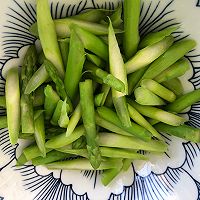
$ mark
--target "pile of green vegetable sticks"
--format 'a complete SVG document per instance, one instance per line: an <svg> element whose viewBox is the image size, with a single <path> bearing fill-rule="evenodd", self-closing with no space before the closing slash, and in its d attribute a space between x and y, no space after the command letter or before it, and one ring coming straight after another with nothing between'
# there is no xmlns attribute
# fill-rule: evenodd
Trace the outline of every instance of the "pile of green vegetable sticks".
<svg viewBox="0 0 200 200"><path fill-rule="evenodd" d="M189 61L183 56L195 47L195 40L187 39L175 42L172 35L179 27L170 27L158 32L152 32L140 39L139 30L140 0L124 0L124 7L120 6L115 10L111 11L98 9L92 9L77 15L62 19L53 20L50 13L48 0L37 0L37 22L31 26L30 32L39 38L42 49L40 53L34 45L30 46L24 58L20 73L17 67L10 69L6 75L5 96L0 98L0 105L6 108L7 116L0 116L0 128L8 127L11 144L16 144L19 139L31 140L33 142L23 150L21 155L18 159L17 165L22 165L29 161L34 165L45 165L48 169L83 170L103 170L101 178L103 184L108 185L120 172L128 169L133 160L148 160L147 156L139 152L163 153L167 151L167 146L161 133L165 133L194 142L200 142L200 133L199 129L185 125L186 119L177 114L200 100L200 89L183 95L183 87L178 77L184 75L190 66Z"/></svg>

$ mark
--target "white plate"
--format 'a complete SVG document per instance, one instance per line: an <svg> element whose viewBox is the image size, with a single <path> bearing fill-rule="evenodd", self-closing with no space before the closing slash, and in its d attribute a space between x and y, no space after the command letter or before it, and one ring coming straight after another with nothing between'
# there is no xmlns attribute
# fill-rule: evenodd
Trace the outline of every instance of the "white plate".
<svg viewBox="0 0 200 200"><path fill-rule="evenodd" d="M112 184L107 187L102 186L97 172L49 171L43 167L36 167L28 165L18 168L15 167L16 159L19 155L20 151L24 145L21 140L17 146L11 146L9 142L7 129L1 129L0 134L0 199L11 200L30 200L34 199L41 200L84 200L88 199L95 200L187 200L193 200L200 199L200 145L184 141L170 136L166 136L166 140L169 144L169 151L163 155L150 155L150 162L147 163L135 162L129 170L115 179ZM187 37L194 38L198 44L195 50L189 53L187 56L191 63L191 69L186 76L182 77L186 91L190 91L200 86L200 50L199 46L200 42L200 3L196 0L144 0L141 7L141 17L140 30L142 35L154 30L160 30L173 24L179 23L181 27L174 35L177 40ZM31 24L35 21L35 0L8 0L1 1L0 10L0 70L4 72L10 67L20 65L28 45L35 42L35 38L29 34L28 29ZM104 8L111 9L118 4L117 0L110 1L98 0L59 0L53 0L51 4L51 10L54 18L57 18L78 13L83 9L94 8ZM196 104L185 114L190 120L189 124L193 126L199 127L200 123L200 105ZM4 93L4 79L1 72L0 91L3 96ZM0 113L4 114L5 110L0 110Z"/></svg>

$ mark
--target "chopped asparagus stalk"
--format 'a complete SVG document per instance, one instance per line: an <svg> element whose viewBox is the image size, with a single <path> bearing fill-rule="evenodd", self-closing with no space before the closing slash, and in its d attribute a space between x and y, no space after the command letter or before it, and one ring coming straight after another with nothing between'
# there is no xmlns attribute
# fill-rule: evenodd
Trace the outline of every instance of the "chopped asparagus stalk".
<svg viewBox="0 0 200 200"><path fill-rule="evenodd" d="M103 84L101 89L101 93L97 94L95 97L95 105L98 106L103 106L110 91L110 87L107 85Z"/></svg>
<svg viewBox="0 0 200 200"><path fill-rule="evenodd" d="M102 59L97 56L93 54L87 53L86 56L88 60L97 66L101 68L105 68L106 64L105 63Z"/></svg>
<svg viewBox="0 0 200 200"><path fill-rule="evenodd" d="M129 99L128 102L129 104L135 108L138 112L147 117L158 120L162 122L173 126L177 126L181 125L188 120L186 120L186 119L176 115L169 112L164 111L158 108L150 106L146 106L140 105L133 101Z"/></svg>
<svg viewBox="0 0 200 200"><path fill-rule="evenodd" d="M81 12L80 14L69 17L71 18L81 20L87 21L88 22L92 22L96 23L100 21L101 20L107 16L105 15L109 13L109 10L97 9L90 9L92 10L88 10L84 12ZM112 12L111 10L110 12Z"/></svg>
<svg viewBox="0 0 200 200"><path fill-rule="evenodd" d="M48 0L38 0L37 3L36 9L37 11L38 34L40 39L43 51L44 51L45 57L53 63L57 69L59 74L61 78L64 78L64 68L60 51L57 39L56 29L54 23L52 19L48 2Z"/></svg>
<svg viewBox="0 0 200 200"><path fill-rule="evenodd" d="M66 133L65 132L59 135L55 136L46 142L45 147L47 148L51 148L56 149L70 144L79 138L84 134L85 134L85 130L83 126L80 126L76 128L70 136L66 137Z"/></svg>
<svg viewBox="0 0 200 200"><path fill-rule="evenodd" d="M63 147L56 150L64 153L65 153L74 155L83 157L89 159L88 153L87 149L71 149Z"/></svg>
<svg viewBox="0 0 200 200"><path fill-rule="evenodd" d="M66 137L70 136L73 132L81 118L81 106L79 103L72 114L71 119L70 117L66 133Z"/></svg>
<svg viewBox="0 0 200 200"><path fill-rule="evenodd" d="M85 136L81 136L81 137L77 139L77 140L72 143L72 149L79 149L86 148L87 143L86 140Z"/></svg>
<svg viewBox="0 0 200 200"><path fill-rule="evenodd" d="M39 110L38 109L34 115L34 120L35 130L34 134L37 145L42 155L42 157L45 157L46 156L45 139L45 133L44 118L43 111Z"/></svg>
<svg viewBox="0 0 200 200"><path fill-rule="evenodd" d="M32 159L32 164L35 166L43 165L57 161L65 159L70 157L71 155L64 153L54 150L48 153L47 154L45 158L40 156L41 157L39 157Z"/></svg>
<svg viewBox="0 0 200 200"><path fill-rule="evenodd" d="M40 86L42 87L40 87L34 91L33 96L33 106L35 107L44 105L44 101L45 97L44 92L44 87Z"/></svg>
<svg viewBox="0 0 200 200"><path fill-rule="evenodd" d="M197 89L193 91L183 95L178 98L173 102L172 103L167 105L165 108L166 110L174 112L179 113L190 106L199 101L200 101L200 89Z"/></svg>
<svg viewBox="0 0 200 200"><path fill-rule="evenodd" d="M44 90L45 98L44 106L45 112L45 119L47 120L51 119L52 116L59 100L60 100L60 97L58 95L53 89L50 85L47 85Z"/></svg>
<svg viewBox="0 0 200 200"><path fill-rule="evenodd" d="M184 91L181 81L177 78L173 78L175 79L170 79L172 80L162 82L161 84L173 92L174 92L175 95L179 96L183 94L183 89Z"/></svg>
<svg viewBox="0 0 200 200"><path fill-rule="evenodd" d="M153 79L163 71L169 67L181 58L187 53L191 50L196 46L196 42L194 40L188 39L186 40L182 40L175 43L161 56L151 64L143 76L142 79Z"/></svg>
<svg viewBox="0 0 200 200"><path fill-rule="evenodd" d="M157 76L154 79L155 81L159 83L170 80L174 78L175 78L179 77L183 75L188 71L190 67L190 62L185 58L183 58L179 60L168 68L162 72Z"/></svg>
<svg viewBox="0 0 200 200"><path fill-rule="evenodd" d="M165 105L166 103L159 97L148 89L141 87L139 87L135 89L134 93L136 100L136 102L142 105L148 105L152 106L159 105Z"/></svg>
<svg viewBox="0 0 200 200"><path fill-rule="evenodd" d="M54 65L48 60L46 60L44 61L46 70L53 82L55 83L57 92L62 99L64 100L67 96L65 89L64 84L60 78L58 74L58 72Z"/></svg>
<svg viewBox="0 0 200 200"><path fill-rule="evenodd" d="M79 159L68 160L66 161L56 162L49 164L46 165L48 169L55 169L72 170L94 170L92 165L91 165L90 161L84 158L77 158ZM119 159L109 159L105 161L102 161L100 165L96 170L102 170L114 168L114 167L120 165L122 161Z"/></svg>
<svg viewBox="0 0 200 200"><path fill-rule="evenodd" d="M139 26L140 8L140 0L125 0L124 3L124 30L123 43L123 47L125 54L126 58L128 59L130 58L136 53L139 41L140 41L139 30Z"/></svg>
<svg viewBox="0 0 200 200"><path fill-rule="evenodd" d="M161 140L163 140L163 138L150 123L137 111L134 107L129 104L128 103L128 108L130 116L134 121L140 125L145 128L150 132L151 132L153 136Z"/></svg>
<svg viewBox="0 0 200 200"><path fill-rule="evenodd" d="M152 141L145 142L141 140L134 137L124 136L112 133L99 133L99 138L100 146L109 147L124 148L128 149L145 150L155 152L165 152L167 149L167 144L162 141L150 140Z"/></svg>
<svg viewBox="0 0 200 200"><path fill-rule="evenodd" d="M160 41L166 37L169 36L178 29L179 29L179 26L173 26L171 27L171 26L169 27L157 32L151 32L145 36L142 40L139 45L139 49L141 49L153 44L154 44Z"/></svg>
<svg viewBox="0 0 200 200"><path fill-rule="evenodd" d="M66 70L64 83L66 91L72 101L75 97L78 90L78 85L82 75L83 66L85 61L85 53L84 46L82 42L74 30L72 30L70 39L69 56Z"/></svg>
<svg viewBox="0 0 200 200"><path fill-rule="evenodd" d="M125 86L123 82L111 74L109 74L109 73L105 71L100 68L99 68L93 64L88 62L86 62L85 67L85 69L92 73L92 75L96 76L101 79L104 84L106 84L116 90L120 92L125 92Z"/></svg>
<svg viewBox="0 0 200 200"><path fill-rule="evenodd" d="M27 85L24 93L27 94L29 94L34 91L46 81L49 77L49 76L46 70L44 62L39 69L35 72L29 81Z"/></svg>
<svg viewBox="0 0 200 200"><path fill-rule="evenodd" d="M121 128L108 121L101 117L96 113L95 117L96 121L96 123L97 125L106 129L114 133L116 133L122 135L128 136L132 136L134 135L130 133L124 129Z"/></svg>
<svg viewBox="0 0 200 200"><path fill-rule="evenodd" d="M148 141L151 139L151 134L144 128L132 122L130 127L124 127L120 121L116 113L110 109L105 107L98 107L97 110L97 114L98 112L99 116L103 118L109 122L115 125L131 134L141 139L141 140Z"/></svg>
<svg viewBox="0 0 200 200"><path fill-rule="evenodd" d="M69 121L68 113L66 100L65 100L62 105L61 110L60 116L58 122L59 126L63 128L67 128Z"/></svg>
<svg viewBox="0 0 200 200"><path fill-rule="evenodd" d="M82 82L79 84L80 88L80 100L82 116L84 126L86 130L86 134L87 146L88 153L90 162L94 169L96 169L100 166L101 160L101 156L99 150L98 140L98 136L96 130L95 116L94 103L93 90L92 86L92 82L91 80L87 80L84 82Z"/></svg>
<svg viewBox="0 0 200 200"><path fill-rule="evenodd" d="M145 67L140 69L128 75L128 94L131 95L136 87L137 84L144 74L148 67L148 66Z"/></svg>
<svg viewBox="0 0 200 200"><path fill-rule="evenodd" d="M60 117L61 113L61 110L63 105L63 101L61 100L60 99L57 103L57 104L52 117L51 119L51 123L54 125L58 125L58 121Z"/></svg>
<svg viewBox="0 0 200 200"><path fill-rule="evenodd" d="M28 161L23 153L17 158L16 166L22 166L23 165Z"/></svg>
<svg viewBox="0 0 200 200"><path fill-rule="evenodd" d="M67 63L69 51L69 38L64 38L66 39L59 39L58 42L61 54L64 67L65 68L67 67Z"/></svg>
<svg viewBox="0 0 200 200"><path fill-rule="evenodd" d="M144 89L145 88L149 90L160 97L169 102L171 102L175 101L176 97L176 95L171 91L155 81L150 79L144 79L141 81L141 85Z"/></svg>
<svg viewBox="0 0 200 200"><path fill-rule="evenodd" d="M131 123L128 111L126 102L125 95L128 94L128 85L127 80L126 71L123 60L115 35L112 25L112 24L110 21L108 38L109 40L109 57L110 73L117 78L123 82L125 86L125 91L123 92L119 92L114 89L112 89L112 96L113 102L119 118L123 125L127 127L131 126Z"/></svg>
<svg viewBox="0 0 200 200"><path fill-rule="evenodd" d="M107 186L112 180L113 182L113 180L121 171L123 164L122 162L120 166L119 164L116 168L104 170L102 174L101 175L101 181L104 186Z"/></svg>
<svg viewBox="0 0 200 200"><path fill-rule="evenodd" d="M113 13L110 17L111 22L112 20L113 27L119 28L122 24L123 23L122 16L122 5L121 3L118 7Z"/></svg>
<svg viewBox="0 0 200 200"><path fill-rule="evenodd" d="M133 160L131 159L123 159L123 164L122 171L127 171L130 167L132 164Z"/></svg>
<svg viewBox="0 0 200 200"><path fill-rule="evenodd" d="M23 150L22 152L25 156L28 161L40 156L42 156L42 154L37 145L35 143L30 145L24 149ZM50 152L52 149L50 149L46 148L46 153Z"/></svg>
<svg viewBox="0 0 200 200"><path fill-rule="evenodd" d="M156 130L160 131L161 132L165 133L181 138L185 139L185 140L193 142L198 143L200 142L200 130L196 128L194 128L190 126L184 125L186 124L179 126L176 127L168 125L163 123L159 123L154 126Z"/></svg>
<svg viewBox="0 0 200 200"><path fill-rule="evenodd" d="M19 81L18 68L12 68L8 71L6 79L5 92L6 103L7 111L7 119L9 135L10 141L12 145L16 144L17 142L20 129L20 96Z"/></svg>
<svg viewBox="0 0 200 200"><path fill-rule="evenodd" d="M90 32L77 26L75 26L73 27L75 31L83 43L85 48L86 49L92 52L98 56L105 61L108 61L108 47L101 39Z"/></svg>
<svg viewBox="0 0 200 200"><path fill-rule="evenodd" d="M87 30L93 34L96 35L107 35L108 33L107 25L104 25L96 23L90 22L83 20L68 18L64 18L62 19L58 19L54 20L54 24L56 31L57 36L60 38L65 38L70 37L71 33L71 28L74 26L78 26L82 28L83 29ZM37 37L39 34L39 38L40 36L38 29L39 25L36 23L35 23L30 27L29 31L34 35ZM115 32L117 33L121 33L124 31L120 29L115 29Z"/></svg>
<svg viewBox="0 0 200 200"><path fill-rule="evenodd" d="M125 64L126 69L128 74L132 73L140 69L149 65L150 64L166 52L173 43L174 42L174 38L171 36L167 36L167 37L160 41L156 43L146 47L143 49L138 51L135 56L134 56L127 62Z"/></svg>

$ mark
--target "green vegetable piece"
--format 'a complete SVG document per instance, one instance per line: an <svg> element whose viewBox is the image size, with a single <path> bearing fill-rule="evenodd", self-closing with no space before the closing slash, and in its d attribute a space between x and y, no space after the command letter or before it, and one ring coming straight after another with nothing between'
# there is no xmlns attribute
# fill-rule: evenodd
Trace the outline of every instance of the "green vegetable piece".
<svg viewBox="0 0 200 200"><path fill-rule="evenodd" d="M162 141L160 141L153 140L146 142L141 140L134 137L124 136L112 133L99 133L99 138L100 146L109 147L124 148L128 149L145 150L155 152L165 152L167 149L167 144Z"/></svg>
<svg viewBox="0 0 200 200"><path fill-rule="evenodd" d="M77 158L79 159L68 160L66 161L56 162L49 164L46 165L48 169L55 169L72 170L94 170L93 167L88 159L82 158ZM110 169L114 167L114 166L118 166L121 162L121 160L119 159L107 159L106 161L102 161L100 165L96 170L101 170Z"/></svg>
<svg viewBox="0 0 200 200"><path fill-rule="evenodd" d="M147 160L149 159L145 156L136 152L135 151L135 150L128 149L114 148L104 147L100 147L101 155L105 157L116 158L127 158L135 160Z"/></svg>
<svg viewBox="0 0 200 200"><path fill-rule="evenodd" d="M46 60L44 61L46 70L48 73L53 82L55 83L57 92L62 99L63 101L67 96L64 85L63 81L61 80L58 74L58 72L54 65L48 60Z"/></svg>
<svg viewBox="0 0 200 200"><path fill-rule="evenodd" d="M178 126L176 127L161 123L159 123L154 126L157 131L158 129L158 131L172 135L186 140L186 141L190 141L195 143L199 143L200 141L200 130L197 128L192 127L184 124L185 125Z"/></svg>
<svg viewBox="0 0 200 200"><path fill-rule="evenodd" d="M65 38L70 37L71 32L71 28L75 26L78 26L90 32L95 35L107 35L108 33L107 25L103 25L98 23L95 23L83 20L68 18L64 18L62 19L58 19L54 20L55 30L56 28L56 33L59 38ZM29 30L33 35L37 37L38 35L38 24L36 23L34 23L30 28ZM124 31L120 29L115 29L115 32L117 33L121 33Z"/></svg>
<svg viewBox="0 0 200 200"><path fill-rule="evenodd" d="M7 128L8 127L7 120L7 116L0 116L0 128Z"/></svg>
<svg viewBox="0 0 200 200"><path fill-rule="evenodd" d="M129 136L133 136L133 135L124 129L121 128L108 121L101 117L96 113L95 117L96 123L97 125L106 129L114 133L116 133L122 135Z"/></svg>
<svg viewBox="0 0 200 200"><path fill-rule="evenodd" d="M69 38L64 38L66 39L59 39L58 42L62 58L63 64L65 68L67 67L67 63L69 51Z"/></svg>
<svg viewBox="0 0 200 200"><path fill-rule="evenodd" d="M17 166L22 166L23 165L28 161L23 153L22 153L17 160L16 165Z"/></svg>
<svg viewBox="0 0 200 200"><path fill-rule="evenodd" d="M97 23L98 22L102 19L106 17L106 13L110 12L108 10L96 9L91 9L80 13L80 14L69 17L71 18L80 20L84 20L84 21Z"/></svg>
<svg viewBox="0 0 200 200"><path fill-rule="evenodd" d="M72 116L70 117L66 133L66 137L70 136L73 132L81 118L81 107L80 103L79 103L72 114Z"/></svg>
<svg viewBox="0 0 200 200"><path fill-rule="evenodd" d="M45 59L45 56L43 51L41 51L38 56L38 64L42 65Z"/></svg>
<svg viewBox="0 0 200 200"><path fill-rule="evenodd" d="M43 51L46 58L47 59L52 62L58 71L60 77L63 78L64 78L64 68L60 51L57 39L56 28L52 19L48 2L48 0L38 0L37 3L36 9L37 13L38 32Z"/></svg>
<svg viewBox="0 0 200 200"><path fill-rule="evenodd" d="M72 101L76 96L76 92L77 94L80 79L81 79L83 67L85 60L85 52L84 47L82 42L79 38L74 30L71 31L70 43L69 52L69 56L66 70L64 83L66 91Z"/></svg>
<svg viewBox="0 0 200 200"><path fill-rule="evenodd" d="M128 59L130 58L136 53L139 41L140 41L139 30L139 26L140 8L140 0L125 0L124 3L124 32L123 43L123 47L125 54L126 58Z"/></svg>
<svg viewBox="0 0 200 200"><path fill-rule="evenodd" d="M97 113L98 113L100 117L104 118L106 120L111 123L128 132L128 133L133 135L141 139L141 140L148 141L151 139L151 134L147 130L140 126L132 122L130 127L124 127L120 121L116 113L110 109L103 106L104 107L98 107L97 109Z"/></svg>
<svg viewBox="0 0 200 200"><path fill-rule="evenodd" d="M73 28L83 43L83 44L85 48L86 49L92 52L98 56L105 61L108 61L108 47L101 39L90 32L89 31L88 29L83 29L77 26L73 26Z"/></svg>
<svg viewBox="0 0 200 200"><path fill-rule="evenodd" d="M130 167L132 164L133 160L131 159L123 159L123 164L122 171L127 171Z"/></svg>
<svg viewBox="0 0 200 200"><path fill-rule="evenodd" d="M32 164L35 166L43 165L53 162L65 159L70 157L71 155L64 153L54 150L52 151L48 153L47 153L45 158L40 156L41 157L39 157L32 159Z"/></svg>
<svg viewBox="0 0 200 200"><path fill-rule="evenodd" d="M142 40L139 45L139 49L142 49L148 46L156 43L160 41L166 37L169 36L178 29L181 27L179 26L173 26L171 27L171 26L169 27L157 32L151 32L146 35Z"/></svg>
<svg viewBox="0 0 200 200"><path fill-rule="evenodd" d="M43 111L39 110L37 110L34 115L34 119L35 129L34 135L35 137L36 143L39 149L42 154L42 157L45 157L46 156L45 139L45 133L44 118Z"/></svg>
<svg viewBox="0 0 200 200"><path fill-rule="evenodd" d="M34 68L36 64L37 60L37 54L36 49L34 45L31 45L28 49L25 55L22 66L21 71L21 99L20 103L21 111L21 123L22 133L34 133L34 122L33 103L33 94L24 94L26 87L34 72Z"/></svg>
<svg viewBox="0 0 200 200"><path fill-rule="evenodd" d="M120 173L123 165L122 161L120 166L119 164L116 168L104 170L102 174L101 175L101 181L104 186L106 186L111 183L116 176Z"/></svg>
<svg viewBox="0 0 200 200"><path fill-rule="evenodd" d="M87 148L90 162L94 169L96 169L100 166L101 162L101 156L99 150L98 140L98 136L96 131L95 116L94 102L93 91L92 81L90 80L85 80L85 82L80 82L79 86L80 90L80 101L82 116L83 122L86 132Z"/></svg>
<svg viewBox="0 0 200 200"><path fill-rule="evenodd" d="M63 128L67 128L69 121L68 113L67 109L67 105L66 100L65 100L62 105L61 110L60 116L58 122L59 126Z"/></svg>
<svg viewBox="0 0 200 200"><path fill-rule="evenodd" d="M34 91L33 96L33 106L36 107L44 105L45 96L44 93L44 87L40 86L42 87L40 87Z"/></svg>
<svg viewBox="0 0 200 200"><path fill-rule="evenodd" d="M142 115L133 107L129 104L128 103L128 108L130 116L134 121L140 125L145 128L150 132L151 132L153 136L161 140L163 140L163 138L156 130Z"/></svg>
<svg viewBox="0 0 200 200"><path fill-rule="evenodd" d="M166 103L159 97L148 89L141 87L139 87L135 89L134 93L136 100L135 100L138 104L145 105L155 106L156 105L165 105Z"/></svg>
<svg viewBox="0 0 200 200"><path fill-rule="evenodd" d="M144 89L145 88L149 90L160 97L169 102L171 102L175 101L176 97L176 95L171 91L155 81L150 79L144 79L141 81L141 85Z"/></svg>
<svg viewBox="0 0 200 200"><path fill-rule="evenodd" d="M5 88L5 93L7 112L7 119L9 135L10 141L12 145L16 144L18 140L18 137L20 129L20 94L19 81L18 68L11 68L7 73Z"/></svg>
<svg viewBox="0 0 200 200"><path fill-rule="evenodd" d="M77 139L77 140L72 143L72 149L79 149L86 148L87 143L86 140L85 136L81 136L81 137Z"/></svg>
<svg viewBox="0 0 200 200"><path fill-rule="evenodd" d="M25 156L28 161L29 161L37 157L42 156L42 154L37 145L37 144L34 143L30 145L24 149L23 148L23 152L22 152ZM46 153L50 152L52 149L50 149L46 148Z"/></svg>
<svg viewBox="0 0 200 200"><path fill-rule="evenodd" d="M138 112L147 117L158 120L162 122L173 126L177 126L181 125L185 122L187 121L187 120L183 118L169 112L164 111L158 108L150 106L146 106L140 105L135 102L131 100L128 100L128 103L135 108Z"/></svg>
<svg viewBox="0 0 200 200"><path fill-rule="evenodd" d="M115 35L112 25L112 24L110 21L108 38L109 40L109 57L110 73L117 78L123 82L125 86L125 91L123 92L119 92L114 89L112 89L112 97L115 108L118 116L123 125L127 127L131 126L131 123L128 111L126 102L125 95L128 94L128 85L127 80L126 71L123 60Z"/></svg>
<svg viewBox="0 0 200 200"><path fill-rule="evenodd" d="M71 149L63 147L56 150L61 152L70 154L83 157L88 159L89 158L87 149Z"/></svg>
<svg viewBox="0 0 200 200"><path fill-rule="evenodd" d="M60 134L61 134L67 130L62 128L61 128L57 126L52 126L54 127L47 127L45 130L46 139L51 139L51 138Z"/></svg>
<svg viewBox="0 0 200 200"><path fill-rule="evenodd" d="M122 17L122 5L121 3L118 7L113 13L110 17L110 19L114 28L115 26L117 28L121 26L123 22Z"/></svg>
<svg viewBox="0 0 200 200"><path fill-rule="evenodd" d="M154 79L155 81L159 83L170 80L174 78L175 78L179 77L183 75L189 70L190 66L190 62L185 58L182 58L168 68L162 72L157 76Z"/></svg>
<svg viewBox="0 0 200 200"><path fill-rule="evenodd" d="M51 119L51 123L54 125L58 125L58 121L60 117L61 113L61 110L63 105L63 101L61 100L60 99L57 103L57 104L52 117Z"/></svg>
<svg viewBox="0 0 200 200"><path fill-rule="evenodd" d="M84 134L85 134L85 130L83 126L80 126L76 128L70 136L66 137L66 133L65 132L59 135L53 137L49 140L46 142L45 147L47 148L51 148L56 149L70 144L79 138Z"/></svg>
<svg viewBox="0 0 200 200"><path fill-rule="evenodd" d="M157 43L154 44L146 47L146 48L143 49L138 51L130 60L125 63L127 74L129 74L138 70L149 65L167 51L169 47L173 44L174 40L173 36L167 36L162 40Z"/></svg>
<svg viewBox="0 0 200 200"><path fill-rule="evenodd" d="M57 93L53 90L52 86L48 85L47 85L44 90L45 98L44 106L45 112L45 119L47 120L51 119L52 116L59 100L60 100L60 98Z"/></svg>
<svg viewBox="0 0 200 200"><path fill-rule="evenodd" d="M108 85L104 84L103 84L101 89L101 93L97 94L95 97L95 106L103 106L110 91L110 87Z"/></svg>
<svg viewBox="0 0 200 200"><path fill-rule="evenodd" d="M182 95L184 90L181 82L178 78L173 78L175 79L170 79L172 80L162 82L161 84L173 92L174 92L174 94L178 96Z"/></svg>
<svg viewBox="0 0 200 200"><path fill-rule="evenodd" d="M197 89L193 91L185 94L176 99L175 101L169 104L165 107L166 110L171 111L177 113L179 113L190 106L198 102L199 100L200 102L200 89Z"/></svg>
<svg viewBox="0 0 200 200"><path fill-rule="evenodd" d="M45 65L47 63L43 63L39 69L35 72L29 81L24 92L25 94L29 94L34 91L48 79L49 77L48 73L47 73Z"/></svg>
<svg viewBox="0 0 200 200"><path fill-rule="evenodd" d="M6 108L6 101L5 96L0 96L0 107Z"/></svg>
<svg viewBox="0 0 200 200"><path fill-rule="evenodd" d="M182 40L175 43L161 56L151 64L143 76L142 79L153 79L163 71L169 67L181 58L187 53L191 50L196 46L196 42L195 41L190 39L185 39L187 40Z"/></svg>
<svg viewBox="0 0 200 200"><path fill-rule="evenodd" d="M144 74L148 67L148 66L145 67L140 69L128 75L127 80L128 78L128 94L131 95L136 87L138 83Z"/></svg>
<svg viewBox="0 0 200 200"><path fill-rule="evenodd" d="M93 54L88 53L86 54L87 60L88 60L100 68L105 68L106 64L105 63L102 59L97 56Z"/></svg>
<svg viewBox="0 0 200 200"><path fill-rule="evenodd" d="M104 84L106 84L116 90L120 92L125 92L125 86L123 82L111 74L109 74L109 73L105 71L100 68L99 68L93 64L88 62L86 62L84 66L86 69L87 70L92 73L92 75L96 76L101 79Z"/></svg>

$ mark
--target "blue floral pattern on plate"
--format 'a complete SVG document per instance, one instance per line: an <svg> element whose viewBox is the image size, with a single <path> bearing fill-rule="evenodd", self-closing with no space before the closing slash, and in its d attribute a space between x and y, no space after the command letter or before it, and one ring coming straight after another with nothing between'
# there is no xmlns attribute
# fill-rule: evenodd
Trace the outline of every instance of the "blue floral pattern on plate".
<svg viewBox="0 0 200 200"><path fill-rule="evenodd" d="M187 199L200 199L200 179L199 175L200 153L200 146L168 135L164 135L166 141L169 145L169 150L163 155L150 155L150 162L146 163L138 162L134 162L128 172L117 178L112 185L108 187L104 187L100 184L99 177L99 172L86 171L78 172L68 172L60 170L49 171L42 167L35 167L31 165L27 165L17 168L15 166L16 158L25 144L21 141L16 146L11 146L9 142L8 133L7 129L0 129L0 179L4 181L0 185L0 194L6 194L5 199L35 199L40 200L45 199L64 200L73 199L86 200L90 199L129 200L159 200L178 199L182 200ZM36 14L34 1L23 1L9 0L4 14L6 21L2 22L3 32L1 29L2 49L0 55L0 95L4 95L4 86L5 82L4 75L7 69L14 64L20 66L20 64L27 46L36 42L36 38L30 34L28 30L31 24L36 21ZM161 30L169 26L183 24L176 17L176 10L174 5L179 0L152 1L142 1L141 10L140 31L141 37L149 32ZM63 1L53 1L51 4L51 11L53 18L60 18L80 13L83 10L91 8L101 8L112 9L118 5L121 1L91 0L77 0L70 3ZM191 64L191 69L186 76L182 78L185 84L187 84L187 90L191 90L200 86L200 65L200 56L197 50L193 50L186 56ZM184 113L190 120L188 124L195 127L200 127L200 104L196 103L188 112ZM4 186L9 182L9 188L14 190L14 184L10 184L19 179L18 183L21 184L18 193L22 193L21 197L1 190L9 190ZM184 33L184 28L181 28L173 34L177 41L189 37L189 33ZM16 179L3 180L1 177L6 177L10 172ZM193 5L194 9L200 6L200 2L198 1ZM5 109L0 109L0 115L5 115ZM0 200L5 198L0 197Z"/></svg>

